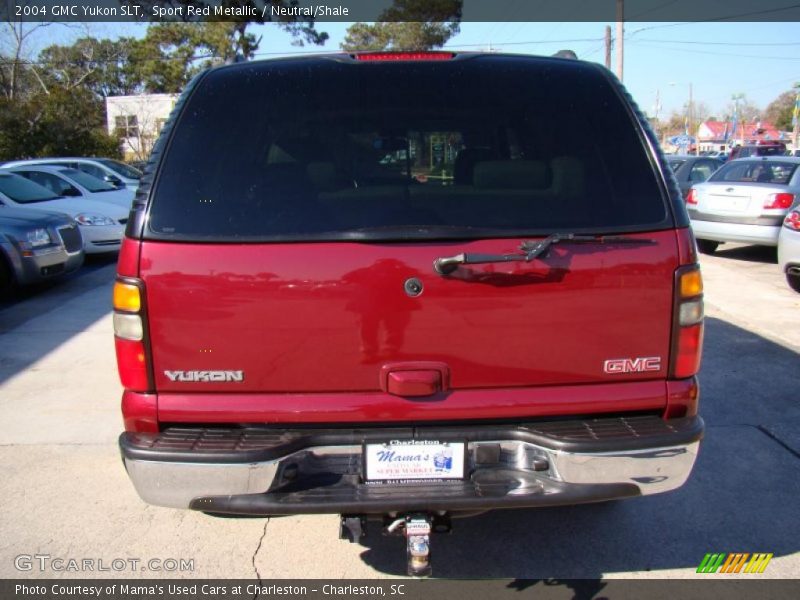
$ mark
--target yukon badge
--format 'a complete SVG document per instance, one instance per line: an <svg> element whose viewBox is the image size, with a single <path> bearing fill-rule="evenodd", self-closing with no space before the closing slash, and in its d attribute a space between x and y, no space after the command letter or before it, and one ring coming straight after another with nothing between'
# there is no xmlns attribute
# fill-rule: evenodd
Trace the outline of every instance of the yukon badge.
<svg viewBox="0 0 800 600"><path fill-rule="evenodd" d="M225 371L173 371L165 370L164 373L172 382L242 382L244 378L243 370L233 371L229 370Z"/></svg>
<svg viewBox="0 0 800 600"><path fill-rule="evenodd" d="M635 358L628 358L612 359L604 361L604 373L616 374L659 371L661 368L661 357L639 357Z"/></svg>

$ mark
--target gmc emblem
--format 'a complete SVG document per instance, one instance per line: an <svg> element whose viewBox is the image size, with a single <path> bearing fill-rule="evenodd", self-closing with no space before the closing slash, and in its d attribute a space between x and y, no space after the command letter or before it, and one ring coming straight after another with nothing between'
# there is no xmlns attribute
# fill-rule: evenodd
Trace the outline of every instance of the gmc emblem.
<svg viewBox="0 0 800 600"><path fill-rule="evenodd" d="M638 357L633 359L629 358L613 359L604 361L604 372L611 374L660 371L661 367L661 357Z"/></svg>

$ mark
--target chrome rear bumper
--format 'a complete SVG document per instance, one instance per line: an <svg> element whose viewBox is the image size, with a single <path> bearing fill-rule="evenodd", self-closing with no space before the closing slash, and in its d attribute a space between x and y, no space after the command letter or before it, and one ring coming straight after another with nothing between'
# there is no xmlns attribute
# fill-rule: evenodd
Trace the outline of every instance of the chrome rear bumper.
<svg viewBox="0 0 800 600"><path fill-rule="evenodd" d="M577 439L519 427L445 428L415 433L417 439L467 439L469 478L462 482L366 485L361 481L362 445L351 441L360 438L351 431L343 435L352 443L320 445L303 446L303 439L260 447L252 441L232 450L226 441L199 443L196 433L194 439L160 444L158 435L125 434L119 439L126 468L141 498L153 505L245 514L356 513L368 514L409 510L488 510L494 508L570 504L665 492L682 486L693 468L704 426L700 417L672 420L665 428L626 436L610 435L602 439ZM508 432L508 439L493 438L490 434ZM603 420L596 420L593 427L602 431ZM256 459L259 452L268 455L262 460ZM295 448L283 452L287 445Z"/></svg>

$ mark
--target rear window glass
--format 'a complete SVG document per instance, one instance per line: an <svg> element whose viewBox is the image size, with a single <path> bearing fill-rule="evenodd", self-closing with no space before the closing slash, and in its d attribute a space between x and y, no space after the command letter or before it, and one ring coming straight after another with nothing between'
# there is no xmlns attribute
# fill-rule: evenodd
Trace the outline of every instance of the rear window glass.
<svg viewBox="0 0 800 600"><path fill-rule="evenodd" d="M89 191L93 193L111 191L115 191L115 187L81 170L66 168L59 171L69 178L81 185Z"/></svg>
<svg viewBox="0 0 800 600"><path fill-rule="evenodd" d="M124 177L132 179L139 179L142 175L141 171L131 166L121 162L110 159L98 159L98 161L118 174Z"/></svg>
<svg viewBox="0 0 800 600"><path fill-rule="evenodd" d="M28 180L21 176L12 174L0 174L0 192L5 195L13 201L19 203L32 203L50 200L58 198L52 191L38 184Z"/></svg>
<svg viewBox="0 0 800 600"><path fill-rule="evenodd" d="M727 164L718 170L708 181L716 181L738 183L748 182L753 183L764 183L782 185L788 184L797 166L797 163L757 160L751 161L735 161Z"/></svg>
<svg viewBox="0 0 800 600"><path fill-rule="evenodd" d="M160 170L150 210L150 230L158 236L228 239L336 239L396 237L398 230L414 237L434 235L466 237L526 233L641 230L669 227L668 214L649 157L624 104L598 69L577 63L497 57L482 57L433 63L355 63L332 59L251 64L213 71L201 80L181 113Z"/></svg>

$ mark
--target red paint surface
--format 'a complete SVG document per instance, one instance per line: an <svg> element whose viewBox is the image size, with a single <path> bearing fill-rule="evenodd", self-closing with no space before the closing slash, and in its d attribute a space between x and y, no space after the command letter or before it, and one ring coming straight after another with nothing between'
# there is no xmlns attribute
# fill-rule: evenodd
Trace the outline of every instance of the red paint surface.
<svg viewBox="0 0 800 600"><path fill-rule="evenodd" d="M646 410L662 411L666 405L666 387L664 381L650 381L586 386L571 386L488 390L460 390L421 399L400 398L381 392L363 393L293 394L160 394L158 400L158 417L161 422L186 423L369 423L441 420L495 419L577 415Z"/></svg>
<svg viewBox="0 0 800 600"><path fill-rule="evenodd" d="M655 240L656 244L633 246L556 245L545 260L461 267L449 278L433 272L433 259L462 252L514 253L522 240L395 244L339 243L217 245L147 242L142 245L140 271L146 290L156 389L162 393L191 394L209 392L236 394L355 392L379 392L381 367L392 362L435 361L448 366L452 390L601 383L666 378L670 339L673 277L678 253L674 230L630 236ZM606 359L661 356L664 369L658 373L604 374L603 364ZM163 371L242 370L244 382L171 382ZM407 297L402 286L408 277L418 277L424 286L421 296ZM404 413L408 407L397 397L397 410Z"/></svg>
<svg viewBox="0 0 800 600"><path fill-rule="evenodd" d="M696 377L682 380L671 380L667 382L667 407L664 414L665 419L693 416L697 414L699 399L699 385Z"/></svg>
<svg viewBox="0 0 800 600"><path fill-rule="evenodd" d="M131 432L158 432L157 399L156 395L152 394L143 394L126 390L123 394L122 401L122 410L125 430Z"/></svg>
<svg viewBox="0 0 800 600"><path fill-rule="evenodd" d="M130 238L124 237L122 243L118 257L117 270L117 275L128 277L138 277L139 259L141 244L138 240L134 240Z"/></svg>

